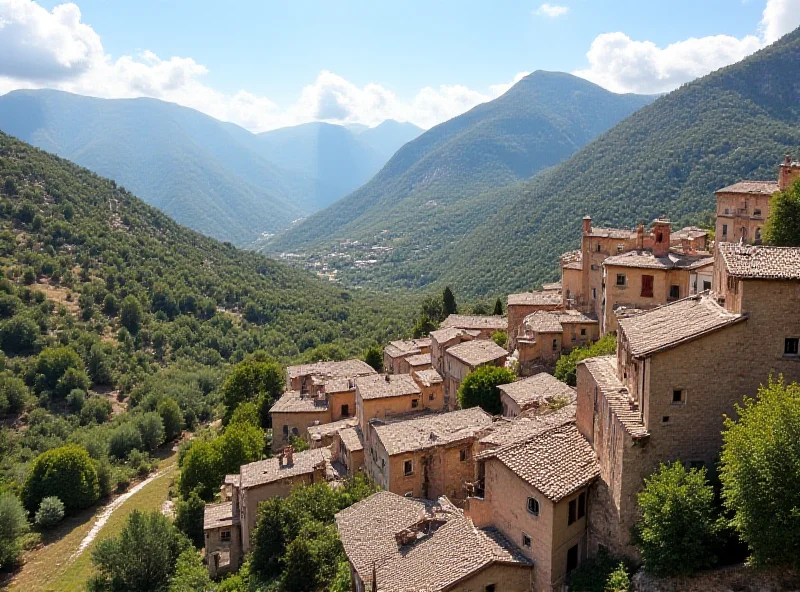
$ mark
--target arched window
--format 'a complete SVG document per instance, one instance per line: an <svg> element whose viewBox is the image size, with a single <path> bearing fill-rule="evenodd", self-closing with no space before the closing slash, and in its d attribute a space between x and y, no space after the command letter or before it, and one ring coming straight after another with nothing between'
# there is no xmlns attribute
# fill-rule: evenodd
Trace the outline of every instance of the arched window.
<svg viewBox="0 0 800 592"><path fill-rule="evenodd" d="M539 514L539 501L532 497L527 498L527 508L528 512L536 516L540 515Z"/></svg>

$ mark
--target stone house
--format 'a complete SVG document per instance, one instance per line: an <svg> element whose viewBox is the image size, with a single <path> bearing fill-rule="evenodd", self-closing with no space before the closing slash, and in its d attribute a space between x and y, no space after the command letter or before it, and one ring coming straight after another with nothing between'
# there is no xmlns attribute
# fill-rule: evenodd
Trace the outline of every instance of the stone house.
<svg viewBox="0 0 800 592"><path fill-rule="evenodd" d="M270 414L273 431L271 448L273 453L277 453L290 443L292 437L298 437L310 442L309 427L332 423L332 420L327 398L323 395L302 394L298 391L287 391L281 397L270 409Z"/></svg>
<svg viewBox="0 0 800 592"><path fill-rule="evenodd" d="M501 401L503 408L503 416L511 418L517 417L524 411L544 409L554 401L572 403L575 398L575 390L546 372L542 372L533 376L507 384L497 386L501 395Z"/></svg>
<svg viewBox="0 0 800 592"><path fill-rule="evenodd" d="M425 408L440 411L445 409L444 396L444 381L441 375L433 368L413 372L412 377L419 386L425 399Z"/></svg>
<svg viewBox="0 0 800 592"><path fill-rule="evenodd" d="M429 353L410 356L408 356L405 360L409 369L408 374L414 374L415 372L422 371L432 368L432 360L430 352Z"/></svg>
<svg viewBox="0 0 800 592"><path fill-rule="evenodd" d="M505 365L508 355L506 350L490 340L479 339L452 346L444 351L444 396L446 409L457 407L457 392L463 380L478 367L489 365L501 367Z"/></svg>
<svg viewBox="0 0 800 592"><path fill-rule="evenodd" d="M216 504L209 504L205 505L203 522L205 555L210 575L214 578L236 570L242 555L241 548L241 533L238 513L233 513L233 501L226 501Z"/></svg>
<svg viewBox="0 0 800 592"><path fill-rule="evenodd" d="M477 339L490 339L496 331L508 331L508 321L506 317L495 315L488 316L468 315L450 314L440 325L440 329L454 328L478 332Z"/></svg>
<svg viewBox="0 0 800 592"><path fill-rule="evenodd" d="M434 331L430 333L431 343L431 354L432 368L436 370L442 377L445 373L444 360L444 353L448 348L458 344L478 338L480 331L468 330L453 328L446 328Z"/></svg>
<svg viewBox="0 0 800 592"><path fill-rule="evenodd" d="M377 484L387 490L401 495L431 499L444 495L457 500L465 498L465 484L472 482L474 474L473 445L477 437L491 426L492 418L479 407L445 413L426 413L398 418L388 421L372 420L365 435L365 464L367 472Z"/></svg>
<svg viewBox="0 0 800 592"><path fill-rule="evenodd" d="M310 426L308 428L308 441L311 448L323 448L331 446L337 433L341 430L354 427L358 425L358 420L354 417L333 422Z"/></svg>
<svg viewBox="0 0 800 592"><path fill-rule="evenodd" d="M544 592L562 589L568 575L588 554L587 518L589 511L589 488L599 475L597 459L591 446L578 430L573 419L558 425L546 426L523 440L483 452L476 457L477 471L482 487L476 495L467 499L465 514L478 527L494 526L535 565L533 590Z"/></svg>
<svg viewBox="0 0 800 592"><path fill-rule="evenodd" d="M356 426L339 430L335 435L331 447L331 452L332 460L341 464L347 476L353 476L364 468L364 442L360 426Z"/></svg>
<svg viewBox="0 0 800 592"><path fill-rule="evenodd" d="M516 343L515 355L518 362L520 375L527 376L548 370L552 371L556 361L562 354L599 339L600 335L599 322L593 313L585 313L572 309L558 311L538 311L525 318L520 328Z"/></svg>
<svg viewBox="0 0 800 592"><path fill-rule="evenodd" d="M303 394L316 393L319 387L334 379L349 379L377 373L373 368L361 360L355 359L341 361L326 361L293 366L289 366L286 371L287 377L286 391L296 390Z"/></svg>
<svg viewBox="0 0 800 592"><path fill-rule="evenodd" d="M464 514L444 497L431 501L406 498L386 491L380 491L340 512L334 517L349 564L355 592L408 592L412 590L431 592L527 592L531 589L534 565L495 528L475 526Z"/></svg>
<svg viewBox="0 0 800 592"><path fill-rule="evenodd" d="M521 330L524 319L531 314L538 311L553 311L563 308L562 296L560 286L556 289L513 294L509 294L507 302L508 328L508 348L512 353L516 347L516 340Z"/></svg>
<svg viewBox="0 0 800 592"><path fill-rule="evenodd" d="M364 377L356 380L356 404L358 424L361 429L362 433L366 434L369 421L374 418L382 419L396 415L400 415L425 409L425 401L420 387L409 374L387 374Z"/></svg>
<svg viewBox="0 0 800 592"><path fill-rule="evenodd" d="M387 373L398 374L409 374L411 370L406 360L409 357L424 354L429 354L431 350L431 339L429 337L416 339L391 341L383 350L384 371Z"/></svg>

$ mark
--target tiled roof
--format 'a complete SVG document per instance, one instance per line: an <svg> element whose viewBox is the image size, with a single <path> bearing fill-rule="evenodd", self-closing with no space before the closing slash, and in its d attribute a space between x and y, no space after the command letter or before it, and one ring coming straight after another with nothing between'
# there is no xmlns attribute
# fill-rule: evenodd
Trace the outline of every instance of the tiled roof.
<svg viewBox="0 0 800 592"><path fill-rule="evenodd" d="M506 350L491 340L472 340L450 347L446 352L461 361L470 366L476 366L487 363L508 355Z"/></svg>
<svg viewBox="0 0 800 592"><path fill-rule="evenodd" d="M557 306L561 304L561 297L560 293L554 291L546 292L542 291L540 292L529 292L514 294L509 294L508 299L508 305L513 306L517 305L528 306L534 305L541 306Z"/></svg>
<svg viewBox="0 0 800 592"><path fill-rule="evenodd" d="M406 360L411 367L422 366L426 364L430 365L432 361L430 352L426 354L420 354L407 357Z"/></svg>
<svg viewBox="0 0 800 592"><path fill-rule="evenodd" d="M590 482L600 475L596 457L591 445L579 432L574 423L569 423L533 436L522 442L501 447L488 453L486 458L496 458L522 479L534 487L551 500L557 502Z"/></svg>
<svg viewBox="0 0 800 592"><path fill-rule="evenodd" d="M712 298L706 295L696 295L626 318L621 318L618 322L622 333L627 340L631 354L636 357L646 356L678 345L745 319L743 315L731 313L721 306Z"/></svg>
<svg viewBox="0 0 800 592"><path fill-rule="evenodd" d="M579 250L573 250L575 251L570 251L561 255L560 260L561 267L564 269L571 269L582 270L582 252Z"/></svg>
<svg viewBox="0 0 800 592"><path fill-rule="evenodd" d="M686 255L670 251L666 256L656 257L648 250L634 250L606 258L603 263L604 266L613 266L658 269L691 269L713 264L713 257L709 254Z"/></svg>
<svg viewBox="0 0 800 592"><path fill-rule="evenodd" d="M205 530L224 527L239 523L239 516L233 516L232 503L231 501L213 504L206 504L204 510L203 530Z"/></svg>
<svg viewBox="0 0 800 592"><path fill-rule="evenodd" d="M416 380L425 386L430 386L434 384L442 383L443 379L439 373L433 368L423 370L419 370L412 373Z"/></svg>
<svg viewBox="0 0 800 592"><path fill-rule="evenodd" d="M549 292L560 292L562 288L562 284L560 280L556 282L542 284L542 291L546 293Z"/></svg>
<svg viewBox="0 0 800 592"><path fill-rule="evenodd" d="M575 390L546 372L542 372L533 376L509 384L499 385L498 389L512 399L522 408L531 405L543 405L557 398L564 398L570 401L575 399Z"/></svg>
<svg viewBox="0 0 800 592"><path fill-rule="evenodd" d="M287 367L287 373L290 378L309 375L331 378L348 378L365 375L374 374L375 370L363 361L356 359L335 362L333 361L327 361Z"/></svg>
<svg viewBox="0 0 800 592"><path fill-rule="evenodd" d="M752 194L771 195L778 191L779 187L777 181L762 181L744 180L716 191L716 193L737 193Z"/></svg>
<svg viewBox="0 0 800 592"><path fill-rule="evenodd" d="M581 323L598 323L597 315L594 313L583 313L577 310L571 309L556 312L560 324Z"/></svg>
<svg viewBox="0 0 800 592"><path fill-rule="evenodd" d="M385 375L374 375L356 378L356 387L359 394L364 400L420 394L420 388L409 374L389 374Z"/></svg>
<svg viewBox="0 0 800 592"><path fill-rule="evenodd" d="M331 394L345 392L354 390L355 387L353 378L341 378L337 379L331 379L326 381L324 385L324 393Z"/></svg>
<svg viewBox="0 0 800 592"><path fill-rule="evenodd" d="M795 280L800 279L800 247L781 247L761 245L741 245L733 243L720 243L718 248L725 266L729 274L736 277L752 279Z"/></svg>
<svg viewBox="0 0 800 592"><path fill-rule="evenodd" d="M346 428L339 431L339 435L345 448L351 452L363 450L364 446L361 431L359 427L353 427L349 428Z"/></svg>
<svg viewBox="0 0 800 592"><path fill-rule="evenodd" d="M636 232L631 230L599 227L591 227L591 228L587 236L599 238L630 239L636 239Z"/></svg>
<svg viewBox="0 0 800 592"><path fill-rule="evenodd" d="M312 473L317 468L330 462L330 448L317 448L293 453L293 463L289 465L280 465L282 457L278 456L244 465L240 468L241 482L241 488L244 489L282 480L288 478Z"/></svg>
<svg viewBox="0 0 800 592"><path fill-rule="evenodd" d="M448 327L439 329L430 333L431 338L439 344L442 344L463 336L467 336L472 337L477 336L478 332L473 335L466 330L454 327Z"/></svg>
<svg viewBox="0 0 800 592"><path fill-rule="evenodd" d="M708 236L708 231L699 227L685 227L670 234L671 243L674 239L679 241L684 238L689 239L696 239L704 236Z"/></svg>
<svg viewBox="0 0 800 592"><path fill-rule="evenodd" d="M631 397L628 390L619 379L617 373L617 358L613 356L602 356L583 360L578 364L584 364L592 376L600 394L607 400L612 411L622 424L628 434L634 438L643 438L649 436L649 432L644 425L639 410L631 402Z"/></svg>
<svg viewBox="0 0 800 592"><path fill-rule="evenodd" d="M529 562L495 529L478 529L444 497L436 502L406 498L385 491L381 491L336 514L336 522L345 552L362 581L370 587L374 568L379 592L438 592L496 562L529 566ZM408 533L408 538L397 537L401 533Z"/></svg>
<svg viewBox="0 0 800 592"><path fill-rule="evenodd" d="M384 348L384 352L393 357L399 357L407 355L419 354L423 348L429 348L431 344L430 338L419 338L417 339L392 341Z"/></svg>
<svg viewBox="0 0 800 592"><path fill-rule="evenodd" d="M321 399L311 395L303 395L298 391L287 391L276 401L270 409L269 413L326 413L328 409L327 400L323 398Z"/></svg>
<svg viewBox="0 0 800 592"><path fill-rule="evenodd" d="M414 419L398 420L382 424L374 423L373 428L377 437L381 442L389 455L422 450L457 442L474 437L492 423L492 417L478 407L443 413L431 413L422 415Z"/></svg>
<svg viewBox="0 0 800 592"><path fill-rule="evenodd" d="M327 437L331 437L336 434L339 430L347 428L354 427L358 422L357 418L348 418L329 423L308 427L309 438L312 440L321 440Z"/></svg>
<svg viewBox="0 0 800 592"><path fill-rule="evenodd" d="M512 419L502 419L492 424L490 433L480 438L479 443L485 447L494 448L521 441L555 427L574 421L576 417L577 404L573 402L555 411L535 414L524 413ZM477 459L487 453L483 453L476 456Z"/></svg>
<svg viewBox="0 0 800 592"><path fill-rule="evenodd" d="M229 474L224 477L224 484L228 485L239 486L239 482L240 476L239 474Z"/></svg>
<svg viewBox="0 0 800 592"><path fill-rule="evenodd" d="M507 318L498 315L486 316L464 315L450 314L441 324L441 328L454 327L465 329L474 329L481 330L485 329L500 330L506 330L508 325Z"/></svg>
<svg viewBox="0 0 800 592"><path fill-rule="evenodd" d="M525 318L524 323L526 327L535 332L542 333L563 333L563 328L559 319L559 315L551 313L548 311L536 311Z"/></svg>

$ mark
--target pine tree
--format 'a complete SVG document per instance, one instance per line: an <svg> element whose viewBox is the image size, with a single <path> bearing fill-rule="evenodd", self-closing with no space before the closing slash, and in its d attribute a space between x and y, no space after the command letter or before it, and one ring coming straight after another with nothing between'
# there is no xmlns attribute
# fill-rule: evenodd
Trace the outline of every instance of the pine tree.
<svg viewBox="0 0 800 592"><path fill-rule="evenodd" d="M450 287L448 285L444 290L442 295L444 314L445 318L452 314L457 314L457 306L454 295Z"/></svg>
<svg viewBox="0 0 800 592"><path fill-rule="evenodd" d="M500 298L497 298L494 308L493 315L502 316L504 312L502 302Z"/></svg>

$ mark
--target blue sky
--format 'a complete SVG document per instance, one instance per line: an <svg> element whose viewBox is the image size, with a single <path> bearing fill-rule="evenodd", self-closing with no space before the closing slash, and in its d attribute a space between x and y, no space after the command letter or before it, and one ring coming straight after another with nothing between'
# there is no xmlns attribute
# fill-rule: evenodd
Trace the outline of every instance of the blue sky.
<svg viewBox="0 0 800 592"><path fill-rule="evenodd" d="M238 1L223 3L200 0L77 0L73 5L56 1L0 0L0 92L27 87L50 87L106 97L151 96L181 103L258 130L315 119L357 121L374 124L384 117L412 120L425 128L497 95L523 73L539 69L574 72L617 92L663 92L704 73L740 59L800 24L800 0L618 0L614 1L558 0L550 3L435 0L392 3L369 1Z"/></svg>

